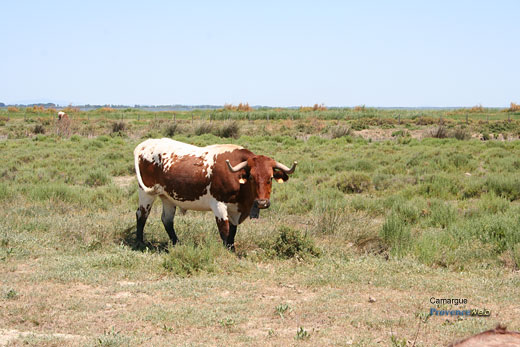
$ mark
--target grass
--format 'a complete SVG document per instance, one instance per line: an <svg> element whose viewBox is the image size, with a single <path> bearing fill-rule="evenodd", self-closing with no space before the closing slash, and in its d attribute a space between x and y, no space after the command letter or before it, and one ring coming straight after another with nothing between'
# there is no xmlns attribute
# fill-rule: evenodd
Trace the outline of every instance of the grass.
<svg viewBox="0 0 520 347"><path fill-rule="evenodd" d="M4 328L29 333L12 341L47 345L64 341L60 334L70 334L65 343L94 345L249 344L313 344L391 345L414 340L419 324L418 345L443 345L469 334L488 329L501 322L513 330L520 330L516 313L511 308L519 294L520 240L518 236L520 189L517 178L520 149L519 141L479 140L466 137L431 138L427 135L439 124L419 125L402 117L402 126L383 118L379 121L369 117L343 121L298 117L283 120L250 120L234 120L239 132L231 137L214 130L234 123L213 118L211 131L195 135L199 123L178 116L174 130L170 119L125 120L124 134L112 133L113 119L80 120L71 115L70 138L57 133L53 122L41 123L46 133L33 135L35 123L14 116L0 126L2 162L0 169L0 305L0 322ZM201 146L217 143L236 143L286 164L298 159L299 166L286 184L273 184L272 207L261 212L260 220L248 220L238 227L235 255L223 248L211 213L191 212L174 220L180 244L171 248L160 220L160 203L156 203L145 230L147 248L136 247L134 231L137 192L133 169L133 147L149 134L164 135ZM467 296L470 307L491 309L492 318L467 318L460 320L420 319L430 309L429 297ZM486 123L464 126L472 134L476 126L491 127ZM449 133L460 125L444 122ZM355 113L376 112L366 108ZM107 118L118 111L106 111ZM355 131L354 122L364 129ZM512 134L516 128L503 128Z"/></svg>

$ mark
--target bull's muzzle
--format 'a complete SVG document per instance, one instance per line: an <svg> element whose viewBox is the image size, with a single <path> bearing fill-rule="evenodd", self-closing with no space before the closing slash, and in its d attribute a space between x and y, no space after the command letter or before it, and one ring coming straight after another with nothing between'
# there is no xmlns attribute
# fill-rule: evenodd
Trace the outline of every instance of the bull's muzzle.
<svg viewBox="0 0 520 347"><path fill-rule="evenodd" d="M270 205L270 200L268 199L257 199L259 200L255 200L256 204L257 204L258 208L263 209L265 209L269 207Z"/></svg>

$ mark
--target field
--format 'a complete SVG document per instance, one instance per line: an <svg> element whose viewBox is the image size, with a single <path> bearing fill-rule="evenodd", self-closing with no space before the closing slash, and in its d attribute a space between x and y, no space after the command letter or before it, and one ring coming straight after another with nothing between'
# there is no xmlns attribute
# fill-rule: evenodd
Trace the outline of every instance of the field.
<svg viewBox="0 0 520 347"><path fill-rule="evenodd" d="M52 113L13 110L0 114L0 344L119 346L132 345L286 345L423 346L444 345L465 336L504 324L511 330L520 330L520 228L520 150L518 113L487 109L439 111L362 109L317 111L281 110L156 113L139 113L135 111L70 112L70 124L59 124ZM135 146L145 138L165 136L200 146L218 143L236 143L288 165L297 159L299 166L286 184L273 184L272 205L255 220L246 220L238 229L235 254L222 247L212 214L190 211L174 220L181 245L170 247L160 219L160 201L156 203L145 229L146 249L135 245L135 216L137 193L132 154ZM466 308L490 309L491 317L453 317L429 316L430 308L455 309L456 305L431 305L431 298L467 298Z"/></svg>

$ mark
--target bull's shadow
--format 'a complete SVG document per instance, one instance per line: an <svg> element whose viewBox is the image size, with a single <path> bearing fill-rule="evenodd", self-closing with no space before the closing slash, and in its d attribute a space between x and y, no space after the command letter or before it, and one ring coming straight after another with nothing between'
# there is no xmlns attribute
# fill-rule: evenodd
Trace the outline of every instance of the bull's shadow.
<svg viewBox="0 0 520 347"><path fill-rule="evenodd" d="M129 247L135 251L143 251L147 250L153 253L158 252L168 252L169 240L164 241L154 240L141 242L137 241L136 234L136 229L135 224L126 228L122 231L120 239L118 241Z"/></svg>

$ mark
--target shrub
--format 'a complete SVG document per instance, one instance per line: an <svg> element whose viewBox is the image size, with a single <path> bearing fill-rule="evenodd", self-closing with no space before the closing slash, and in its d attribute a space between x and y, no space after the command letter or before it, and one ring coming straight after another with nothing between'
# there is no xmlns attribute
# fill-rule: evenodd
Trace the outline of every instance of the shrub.
<svg viewBox="0 0 520 347"><path fill-rule="evenodd" d="M508 110L509 112L513 112L520 111L520 105L513 102L511 102L510 107Z"/></svg>
<svg viewBox="0 0 520 347"><path fill-rule="evenodd" d="M173 124L168 125L165 130L165 136L172 137L178 132L179 128L177 123L173 123Z"/></svg>
<svg viewBox="0 0 520 347"><path fill-rule="evenodd" d="M323 111L327 110L327 108L323 103L321 104L316 104L318 103L314 104L312 109L314 110L312 111Z"/></svg>
<svg viewBox="0 0 520 347"><path fill-rule="evenodd" d="M408 249L410 245L411 241L411 233L410 228L396 213L392 213L387 218L380 232L380 236L386 245L394 255L403 256Z"/></svg>
<svg viewBox="0 0 520 347"><path fill-rule="evenodd" d="M85 184L89 186L94 187L101 186L106 184L109 182L109 178L106 174L106 173L100 170L97 170L90 173L85 181Z"/></svg>
<svg viewBox="0 0 520 347"><path fill-rule="evenodd" d="M112 124L112 133L119 133L119 134L123 133L126 127L126 124L123 122L115 122L113 123Z"/></svg>
<svg viewBox="0 0 520 347"><path fill-rule="evenodd" d="M263 248L268 256L284 259L292 258L297 256L301 258L305 258L309 256L316 257L320 256L321 252L315 245L314 241L305 233L299 232L301 231L285 226L281 226L274 240L266 241L259 246Z"/></svg>
<svg viewBox="0 0 520 347"><path fill-rule="evenodd" d="M368 175L362 173L354 172L346 173L341 175L336 179L335 184L336 188L345 193L362 193L371 190L373 186L371 179Z"/></svg>
<svg viewBox="0 0 520 347"><path fill-rule="evenodd" d="M393 137L411 137L410 133L406 130L397 130L390 135Z"/></svg>
<svg viewBox="0 0 520 347"><path fill-rule="evenodd" d="M433 138L437 138L441 139L443 138L447 138L448 136L446 128L442 125L439 125L437 128L431 131L431 135Z"/></svg>
<svg viewBox="0 0 520 347"><path fill-rule="evenodd" d="M201 123L196 127L194 131L195 135L199 136L205 134L212 133L213 129L213 125L210 123Z"/></svg>
<svg viewBox="0 0 520 347"><path fill-rule="evenodd" d="M342 137L351 135L352 132L350 127L341 125L336 125L338 126L331 127L330 132L332 140L333 139L340 138Z"/></svg>
<svg viewBox="0 0 520 347"><path fill-rule="evenodd" d="M469 109L467 109L468 112L473 113L480 113L484 112L484 109L482 105L476 105Z"/></svg>
<svg viewBox="0 0 520 347"><path fill-rule="evenodd" d="M495 175L497 176L492 176L487 179L485 184L490 192L493 192L497 195L512 201L520 199L520 180L515 177L499 175Z"/></svg>
<svg viewBox="0 0 520 347"><path fill-rule="evenodd" d="M457 127L454 131L452 136L458 140L467 140L471 138L471 135L467 129L461 127Z"/></svg>
<svg viewBox="0 0 520 347"><path fill-rule="evenodd" d="M429 224L434 227L438 227L445 228L447 227L456 220L456 211L450 204L443 202L439 200L433 200L430 204L431 211L429 212L430 216L429 220Z"/></svg>
<svg viewBox="0 0 520 347"><path fill-rule="evenodd" d="M251 111L253 110L252 106L251 108L247 102L245 103L239 103L239 105L237 106L233 106L235 105L225 103L224 105L224 109L230 111Z"/></svg>
<svg viewBox="0 0 520 347"><path fill-rule="evenodd" d="M169 253L164 259L162 264L165 269L173 273L182 277L190 276L202 271L209 272L214 272L216 269L215 259L217 255L215 249L209 245L199 246L191 244L181 244L171 248Z"/></svg>
<svg viewBox="0 0 520 347"><path fill-rule="evenodd" d="M220 137L229 138L238 138L239 136L240 127L237 121L231 121L229 122L225 122L217 131L215 135Z"/></svg>
<svg viewBox="0 0 520 347"><path fill-rule="evenodd" d="M33 133L36 134L43 134L45 133L45 129L42 124L37 124L33 129Z"/></svg>
<svg viewBox="0 0 520 347"><path fill-rule="evenodd" d="M96 110L99 112L102 113L111 113L116 111L116 110L112 108L107 106L108 107L102 107Z"/></svg>

